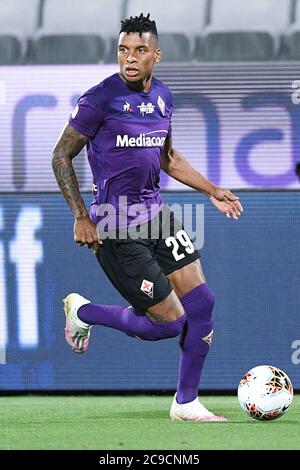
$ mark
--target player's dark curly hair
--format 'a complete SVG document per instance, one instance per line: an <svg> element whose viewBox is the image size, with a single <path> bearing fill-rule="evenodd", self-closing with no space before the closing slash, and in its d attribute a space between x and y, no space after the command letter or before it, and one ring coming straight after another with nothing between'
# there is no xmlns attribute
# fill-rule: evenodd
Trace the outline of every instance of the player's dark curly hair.
<svg viewBox="0 0 300 470"><path fill-rule="evenodd" d="M128 19L121 21L121 28L120 33L124 32L129 33L139 33L140 37L142 36L142 33L149 32L158 37L158 35L155 21L150 20L150 13L145 17L142 12L139 16L132 17L132 16Z"/></svg>

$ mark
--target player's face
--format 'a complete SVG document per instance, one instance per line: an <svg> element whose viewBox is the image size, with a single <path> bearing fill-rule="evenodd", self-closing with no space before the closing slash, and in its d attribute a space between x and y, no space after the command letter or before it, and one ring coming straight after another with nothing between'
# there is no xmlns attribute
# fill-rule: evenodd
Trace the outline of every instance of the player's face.
<svg viewBox="0 0 300 470"><path fill-rule="evenodd" d="M139 33L121 33L119 37L118 50L118 56L120 67L120 71L125 80L130 83L142 82L150 76L151 76L153 69L155 63L159 62L161 57L160 52L157 46L157 41L155 36L147 32L140 37Z"/></svg>

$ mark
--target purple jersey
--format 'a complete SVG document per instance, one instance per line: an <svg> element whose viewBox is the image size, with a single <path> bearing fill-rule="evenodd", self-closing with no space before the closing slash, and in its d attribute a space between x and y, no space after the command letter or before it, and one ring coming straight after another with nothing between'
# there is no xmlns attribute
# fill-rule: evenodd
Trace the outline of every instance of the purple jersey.
<svg viewBox="0 0 300 470"><path fill-rule="evenodd" d="M160 157L166 138L171 136L172 94L168 87L153 76L149 92L139 92L132 89L124 82L117 72L89 90L80 97L77 105L70 118L69 123L80 133L89 138L87 148L89 163L93 174L94 194L90 213L92 220L97 224L104 215L98 210L105 204L111 204L116 212L116 226L123 227L144 223L153 218L159 210L163 202L159 191Z"/></svg>

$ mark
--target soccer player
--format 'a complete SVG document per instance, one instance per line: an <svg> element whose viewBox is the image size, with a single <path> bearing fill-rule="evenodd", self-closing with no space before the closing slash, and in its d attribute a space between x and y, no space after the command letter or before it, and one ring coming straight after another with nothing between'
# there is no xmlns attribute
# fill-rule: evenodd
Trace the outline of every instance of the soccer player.
<svg viewBox="0 0 300 470"><path fill-rule="evenodd" d="M209 197L213 205L227 217L237 219L243 210L238 198L230 191L217 186L196 171L172 145L171 126L172 106L172 94L168 87L153 76L153 67L161 58L155 21L142 15L122 21L118 45L118 55L120 70L89 90L81 96L53 151L52 165L59 186L74 215L74 240L81 246L93 247L95 256L113 285L131 305L95 305L77 293L71 293L64 299L66 320L65 337L72 350L79 353L87 351L91 325L101 325L119 330L134 338L151 341L180 336L180 363L177 390L171 406L170 414L171 420L202 421L227 421L224 417L215 415L204 407L198 399L198 390L202 369L212 341L214 295L207 284L200 265L199 255L184 228L163 201L159 191L159 177L161 168L170 176ZM72 164L72 160L86 144L93 177L94 196L89 213L84 204ZM129 230L138 226L146 236L128 237ZM159 236L152 236L153 226ZM167 225L171 230L166 235Z"/></svg>

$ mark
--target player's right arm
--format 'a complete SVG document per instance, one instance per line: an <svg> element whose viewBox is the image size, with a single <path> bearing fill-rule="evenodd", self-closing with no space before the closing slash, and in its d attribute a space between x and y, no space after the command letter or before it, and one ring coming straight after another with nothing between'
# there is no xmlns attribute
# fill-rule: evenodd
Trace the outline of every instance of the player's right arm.
<svg viewBox="0 0 300 470"><path fill-rule="evenodd" d="M90 218L79 189L78 181L73 167L72 160L82 149L88 143L88 138L84 136L74 129L70 124L66 124L58 140L52 153L52 167L58 184L65 199L72 211L75 219L74 224L74 238L75 242L81 245L93 246L97 250L102 242L98 240L96 226Z"/></svg>

